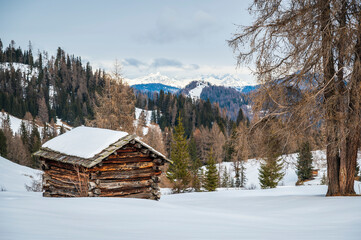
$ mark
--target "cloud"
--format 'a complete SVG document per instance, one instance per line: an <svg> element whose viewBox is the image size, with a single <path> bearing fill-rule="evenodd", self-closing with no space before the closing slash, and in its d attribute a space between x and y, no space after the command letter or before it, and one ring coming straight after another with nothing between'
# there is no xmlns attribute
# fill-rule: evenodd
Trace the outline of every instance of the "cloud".
<svg viewBox="0 0 361 240"><path fill-rule="evenodd" d="M155 58L150 65L150 67L154 68L167 67L172 67L183 68L183 64L180 61L172 59L162 58Z"/></svg>
<svg viewBox="0 0 361 240"><path fill-rule="evenodd" d="M136 36L136 40L140 42L147 42L159 44L163 44L176 42L185 40L187 41L197 39L201 39L203 40L207 38L212 34L219 31L221 29L215 18L209 14L205 12L200 10L195 12L189 16L184 16L188 13L178 12L173 9L169 8L165 8L161 13L155 22L155 25L145 33L140 35Z"/></svg>
<svg viewBox="0 0 361 240"><path fill-rule="evenodd" d="M131 66L138 67L146 65L146 64L139 60L134 58L127 58L122 60L122 64L125 66Z"/></svg>

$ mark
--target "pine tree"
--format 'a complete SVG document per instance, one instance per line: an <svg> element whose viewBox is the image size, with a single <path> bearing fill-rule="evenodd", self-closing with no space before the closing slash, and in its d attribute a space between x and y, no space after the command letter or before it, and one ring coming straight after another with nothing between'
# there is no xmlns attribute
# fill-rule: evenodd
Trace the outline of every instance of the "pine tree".
<svg viewBox="0 0 361 240"><path fill-rule="evenodd" d="M226 166L225 166L223 171L221 183L221 187L226 188L230 187L230 178L229 173Z"/></svg>
<svg viewBox="0 0 361 240"><path fill-rule="evenodd" d="M268 158L265 163L261 163L261 166L259 172L259 178L260 184L262 189L270 188L274 188L278 185L279 181L283 178L284 174L282 171L283 167L283 165L282 160L277 158L273 159Z"/></svg>
<svg viewBox="0 0 361 240"><path fill-rule="evenodd" d="M267 156L266 157L265 162L261 163L259 174L259 178L260 184L262 189L269 188L274 188L278 185L279 181L283 178L284 174L282 171L283 165L282 159L279 158L281 150L281 144L279 139L276 136L272 135L268 136L266 144L266 152Z"/></svg>
<svg viewBox="0 0 361 240"><path fill-rule="evenodd" d="M192 180L191 182L191 186L194 190L195 191L200 191L202 183L201 185L200 167L201 169L202 164L200 160L197 155L197 148L195 140L192 135L190 139L189 138L188 148L190 157L191 167L191 176Z"/></svg>
<svg viewBox="0 0 361 240"><path fill-rule="evenodd" d="M312 176L312 163L313 159L312 158L312 154L310 150L310 146L308 142L304 142L306 143L303 143L298 154L297 159L297 164L296 169L297 167L297 173L299 181L303 181L311 178Z"/></svg>
<svg viewBox="0 0 361 240"><path fill-rule="evenodd" d="M246 168L243 160L241 161L240 162L240 167L239 171L240 175L240 187L245 187L245 185L247 181L246 174L245 175Z"/></svg>
<svg viewBox="0 0 361 240"><path fill-rule="evenodd" d="M41 146L41 139L40 134L37 127L35 123L35 121L33 121L32 124L32 128L30 136L30 147L29 151L32 153L33 153L39 150Z"/></svg>
<svg viewBox="0 0 361 240"><path fill-rule="evenodd" d="M21 121L20 130L21 139L22 139L24 145L27 146L29 145L29 134L25 125L25 122L23 121Z"/></svg>
<svg viewBox="0 0 361 240"><path fill-rule="evenodd" d="M320 183L320 185L328 185L327 175L324 173L323 173Z"/></svg>
<svg viewBox="0 0 361 240"><path fill-rule="evenodd" d="M211 147L210 153L209 151L208 159L206 167L205 182L204 188L208 191L215 191L217 187L218 183L218 173L215 160L213 155L213 151Z"/></svg>
<svg viewBox="0 0 361 240"><path fill-rule="evenodd" d="M4 157L8 156L7 155L7 140L5 135L3 131L2 130L1 128L0 130L0 155Z"/></svg>
<svg viewBox="0 0 361 240"><path fill-rule="evenodd" d="M173 192L178 193L185 192L189 185L191 178L190 173L188 169L190 158L188 148L188 144L186 140L183 126L181 117L179 116L178 120L178 124L175 128L173 137L171 145L171 153L170 157L173 163L169 167L168 171L167 176L173 184Z"/></svg>

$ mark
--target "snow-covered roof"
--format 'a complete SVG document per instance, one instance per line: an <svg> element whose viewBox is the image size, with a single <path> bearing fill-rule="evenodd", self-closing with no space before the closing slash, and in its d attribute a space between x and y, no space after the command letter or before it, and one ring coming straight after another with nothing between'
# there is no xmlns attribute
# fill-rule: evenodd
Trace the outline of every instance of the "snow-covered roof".
<svg viewBox="0 0 361 240"><path fill-rule="evenodd" d="M68 155L75 156L83 158L90 158L94 156L99 153L113 143L126 136L129 135L127 132L117 131L105 129L80 126L57 137L50 140L41 146L44 148L47 148L57 152L62 153Z"/></svg>
<svg viewBox="0 0 361 240"><path fill-rule="evenodd" d="M133 144L138 143L143 147L148 149L152 153L164 160L169 161L165 156L141 141L135 135L131 135L125 132L105 129L81 126L73 129L59 136L54 138L43 144L40 150L34 154L34 155L66 163L77 164L87 167L92 167L99 163L105 158L112 154L117 150L129 143Z"/></svg>

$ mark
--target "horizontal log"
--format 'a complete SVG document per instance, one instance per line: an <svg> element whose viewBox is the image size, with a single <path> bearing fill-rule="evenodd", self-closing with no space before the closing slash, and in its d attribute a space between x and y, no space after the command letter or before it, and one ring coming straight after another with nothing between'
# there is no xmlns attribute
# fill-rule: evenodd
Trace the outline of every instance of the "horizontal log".
<svg viewBox="0 0 361 240"><path fill-rule="evenodd" d="M138 178L149 177L162 174L161 173L161 171L157 172L152 169L143 169L139 170L129 171L118 172L120 171L108 172L103 172L98 176L95 177L98 179L131 179Z"/></svg>
<svg viewBox="0 0 361 240"><path fill-rule="evenodd" d="M147 176L149 177L134 178L120 179L101 179L103 180L97 179L100 181L98 182L107 183L111 183L124 182L141 181L149 180L152 181L151 178L151 176Z"/></svg>
<svg viewBox="0 0 361 240"><path fill-rule="evenodd" d="M46 172L51 178L59 180L67 181L67 180L75 182L83 181L87 181L88 177L88 174L80 174L79 176L76 174L69 174L68 172L60 171L51 170L47 170Z"/></svg>
<svg viewBox="0 0 361 240"><path fill-rule="evenodd" d="M76 176L70 175L72 176L64 175L48 175L49 177L49 179L53 179L61 182L65 184L72 184L80 182L78 181L86 182L88 181L88 177L86 176L79 178Z"/></svg>
<svg viewBox="0 0 361 240"><path fill-rule="evenodd" d="M152 162L152 159L148 157L137 157L125 158L121 158L113 157L115 158L103 160L103 164L113 163L117 164L122 163L128 163L145 162Z"/></svg>
<svg viewBox="0 0 361 240"><path fill-rule="evenodd" d="M136 152L121 153L115 154L117 155L112 155L108 156L108 159L120 158L124 158L139 157L150 157L146 154L142 154L144 153L138 151Z"/></svg>
<svg viewBox="0 0 361 240"><path fill-rule="evenodd" d="M135 170L139 169L152 168L154 165L154 163L150 162L140 162L130 163L126 163L122 162L124 163L113 164L115 163L104 163L103 166L99 167L95 167L88 169L88 172L93 172L98 171L102 172L109 171L122 171Z"/></svg>
<svg viewBox="0 0 361 240"><path fill-rule="evenodd" d="M48 179L43 186L43 188L49 187L52 186L57 188L72 189L77 189L75 188L79 186L79 183L75 182L67 182L59 181L55 179Z"/></svg>
<svg viewBox="0 0 361 240"><path fill-rule="evenodd" d="M48 189L45 189L46 192L50 193L50 195L62 195L72 197L76 197L87 196L87 191L79 191L75 190L61 189L52 187Z"/></svg>
<svg viewBox="0 0 361 240"><path fill-rule="evenodd" d="M74 170L75 168L79 168L80 171L84 171L85 168L81 166L70 164L63 163L58 161L48 160L46 160L45 163L46 163L50 166L49 167L53 166L63 169Z"/></svg>
<svg viewBox="0 0 361 240"><path fill-rule="evenodd" d="M127 189L132 188L147 187L151 186L152 183L151 180L143 180L141 181L137 181L119 182L100 182L99 187L101 189L105 189L109 190L114 189Z"/></svg>
<svg viewBox="0 0 361 240"><path fill-rule="evenodd" d="M101 194L101 190L98 188L97 188L93 190L94 194L100 195Z"/></svg>
<svg viewBox="0 0 361 240"><path fill-rule="evenodd" d="M115 152L120 153L126 153L139 151L137 149L133 147L128 147L130 148L119 149Z"/></svg>
<svg viewBox="0 0 361 240"><path fill-rule="evenodd" d="M126 190L118 191L102 191L102 193L98 196L105 197L112 197L119 196L117 197L124 196L137 193L152 193L152 189L148 187L146 188L138 188Z"/></svg>
<svg viewBox="0 0 361 240"><path fill-rule="evenodd" d="M89 175L88 174L84 172L79 172L66 169L59 168L54 166L51 166L49 170L46 170L47 173L52 173L64 175L85 176Z"/></svg>
<svg viewBox="0 0 361 240"><path fill-rule="evenodd" d="M125 198L134 198L147 199L156 200L156 197L151 193L134 193L136 194L131 194L123 196Z"/></svg>

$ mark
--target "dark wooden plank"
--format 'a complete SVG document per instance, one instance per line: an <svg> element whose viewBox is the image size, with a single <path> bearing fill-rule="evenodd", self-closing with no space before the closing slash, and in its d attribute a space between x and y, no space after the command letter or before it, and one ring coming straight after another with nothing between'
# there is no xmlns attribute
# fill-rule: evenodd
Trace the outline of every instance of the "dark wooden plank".
<svg viewBox="0 0 361 240"><path fill-rule="evenodd" d="M124 171L135 170L140 169L151 168L155 165L154 164L153 162L142 162L128 163L124 162L118 163L114 163L104 162L102 166L98 166L91 168L86 171L90 172L94 172L98 171L102 172L111 171Z"/></svg>

